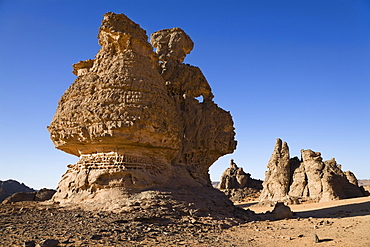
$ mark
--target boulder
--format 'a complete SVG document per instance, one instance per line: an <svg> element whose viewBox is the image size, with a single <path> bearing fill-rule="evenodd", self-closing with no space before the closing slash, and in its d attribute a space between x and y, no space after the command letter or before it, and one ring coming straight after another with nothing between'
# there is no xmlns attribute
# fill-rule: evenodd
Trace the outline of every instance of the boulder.
<svg viewBox="0 0 370 247"><path fill-rule="evenodd" d="M286 205L282 202L277 202L274 207L273 211L271 212L274 219L286 219L293 218L293 213L290 208L290 207Z"/></svg>

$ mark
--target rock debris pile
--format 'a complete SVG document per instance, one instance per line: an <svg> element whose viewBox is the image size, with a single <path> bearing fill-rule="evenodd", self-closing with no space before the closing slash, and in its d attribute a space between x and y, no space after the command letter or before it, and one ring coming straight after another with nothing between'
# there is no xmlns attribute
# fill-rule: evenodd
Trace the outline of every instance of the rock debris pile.
<svg viewBox="0 0 370 247"><path fill-rule="evenodd" d="M35 202L21 202L13 204L7 204L0 206L0 225L4 227L0 228L0 246L39 246L48 246L41 244L50 243L60 243L53 246L96 246L107 247L130 246L223 246L230 242L230 238L220 236L224 230L240 223L237 219L225 220L214 220L210 217L198 217L194 215L178 216L184 212L174 210L163 217L163 207L144 212L139 210L130 212L123 212L117 213L111 212L82 210L77 208L72 209L55 204ZM173 203L168 200L168 204Z"/></svg>
<svg viewBox="0 0 370 247"><path fill-rule="evenodd" d="M60 99L56 113L48 129L52 140L58 149L80 157L76 164L70 165L59 183L57 192L52 199L60 203L79 204L96 209L125 211L134 205L147 209L161 203L161 197L170 195L196 211L206 214L212 211L227 215L236 210L230 201L218 191L212 188L208 172L209 167L221 156L233 152L236 147L235 134L231 114L218 107L214 102L210 86L199 68L183 63L185 56L193 49L193 43L189 36L179 28L165 29L152 34L149 43L146 33L141 27L122 14L105 13L98 37L101 48L94 59L79 62L72 67L77 78Z"/></svg>
<svg viewBox="0 0 370 247"><path fill-rule="evenodd" d="M298 157L290 158L289 148L286 142L283 143L281 139L277 139L273 154L269 160L261 194L260 199L260 203L265 204L273 204L277 202L298 203L305 201L319 202L364 196L364 189L358 186L357 180L352 172L343 172L340 165L333 158L327 161L323 161L320 152L315 152L311 150L301 150L302 157L300 160Z"/></svg>

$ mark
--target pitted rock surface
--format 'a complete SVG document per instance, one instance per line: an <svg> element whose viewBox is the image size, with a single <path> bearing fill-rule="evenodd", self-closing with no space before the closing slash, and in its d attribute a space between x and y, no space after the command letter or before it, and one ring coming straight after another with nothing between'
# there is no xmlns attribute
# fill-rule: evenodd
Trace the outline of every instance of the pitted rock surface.
<svg viewBox="0 0 370 247"><path fill-rule="evenodd" d="M352 172L343 172L340 165L333 158L327 161L323 161L320 152L315 152L311 150L301 150L302 157L300 160L298 157L290 158L289 149L287 143L277 139L273 154L268 164L268 169L261 194L260 199L260 204L273 204L277 202L298 203L305 201L319 202L364 196L364 189L358 186L357 180L355 176Z"/></svg>
<svg viewBox="0 0 370 247"><path fill-rule="evenodd" d="M160 30L152 34L150 40L154 47L161 62L159 70L166 83L168 95L174 100L180 124L180 131L182 138L181 146L178 154L172 162L178 164L186 166L194 179L203 184L210 184L208 173L208 169L219 157L232 152L236 147L235 135L232 118L230 113L218 107L213 101L214 96L208 83L201 70L197 67L182 63L185 57L193 49L193 43L189 36L180 28ZM203 98L202 102L198 102L198 97Z"/></svg>
<svg viewBox="0 0 370 247"><path fill-rule="evenodd" d="M144 30L125 16L108 13L104 17L99 32L99 43L101 47L94 60L88 60L74 65L78 78L63 95L59 102L57 111L49 127L51 138L57 148L69 153L79 156L85 154L113 152L136 156L139 152L144 156L170 160L175 155L180 144L179 125L174 103L168 96L163 78L158 72L158 62L146 35Z"/></svg>
<svg viewBox="0 0 370 247"><path fill-rule="evenodd" d="M80 203L93 209L112 210L124 210L126 206L135 205L146 206L138 202L138 198L147 198L158 199L154 192L159 192L176 199L183 192L185 199L195 203L195 207L203 207L204 214L213 211L212 207L227 206L229 214L235 211L230 200L212 188L208 172L209 167L221 156L233 152L236 147L235 134L231 115L214 103L210 86L199 68L182 63L185 57L192 49L194 44L188 35L179 28L161 30L151 35L151 46L145 31L123 14L106 13L103 18L98 37L101 48L95 58L80 62L74 65L73 73L78 77L60 99L56 113L48 129L56 148L80 157L76 164L70 165L59 183L57 192L52 199L57 202L73 204ZM159 205L161 200L153 200L153 205ZM200 102L197 97L204 98Z"/></svg>

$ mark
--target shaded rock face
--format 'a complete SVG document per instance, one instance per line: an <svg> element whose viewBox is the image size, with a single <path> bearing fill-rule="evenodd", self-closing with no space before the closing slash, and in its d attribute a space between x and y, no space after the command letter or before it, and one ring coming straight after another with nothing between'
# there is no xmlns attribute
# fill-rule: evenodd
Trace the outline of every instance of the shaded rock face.
<svg viewBox="0 0 370 247"><path fill-rule="evenodd" d="M40 190L36 192L37 191L31 192L18 192L13 194L5 199L2 203L3 204L18 202L25 201L46 201L51 199L56 192L56 190L43 188L43 189Z"/></svg>
<svg viewBox="0 0 370 247"><path fill-rule="evenodd" d="M15 180L8 180L4 181L0 181L0 202L1 202L8 197L16 193L21 192L35 192L35 190L27 186L26 185Z"/></svg>
<svg viewBox="0 0 370 247"><path fill-rule="evenodd" d="M77 63L73 67L77 78L60 99L56 113L48 129L56 148L80 157L77 163L69 166L58 186L58 191L54 197L55 201L77 203L83 201L87 203L104 203L109 201L119 207L135 200L134 194L149 190L175 190L185 187L211 187L208 169L220 156L233 152L236 146L233 122L230 114L217 106L212 100L213 96L209 85L199 68L181 63L193 47L193 43L188 35L179 28L161 30L151 35L151 46L144 30L122 14L106 13L98 36L101 48L95 58ZM203 97L203 102L199 102L195 97Z"/></svg>
<svg viewBox="0 0 370 247"><path fill-rule="evenodd" d="M364 196L363 189L358 186L357 180L352 172L342 172L341 165L337 164L334 158L327 161L323 161L320 152L315 152L311 150L301 150L302 157L300 160L296 157L290 158L288 144L277 138L273 154L268 164L268 170L266 173L266 178L263 184L263 190L260 197L260 203L272 203L282 201L289 203L298 203L302 201L309 201L320 202L341 199Z"/></svg>

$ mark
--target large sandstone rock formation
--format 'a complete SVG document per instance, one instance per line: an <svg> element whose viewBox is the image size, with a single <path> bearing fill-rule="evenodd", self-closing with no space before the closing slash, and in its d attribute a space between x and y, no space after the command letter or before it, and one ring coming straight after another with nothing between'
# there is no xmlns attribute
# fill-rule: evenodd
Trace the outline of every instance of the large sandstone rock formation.
<svg viewBox="0 0 370 247"><path fill-rule="evenodd" d="M334 158L327 161L322 161L321 153L310 150L301 150L302 157L300 160L298 157L290 158L289 149L286 142L283 143L281 139L277 139L273 154L269 160L261 194L260 199L260 203L274 203L280 201L291 203L298 203L302 201L309 201L320 202L348 198L364 196L364 189L358 186L357 180L352 172L342 172L341 165L337 164Z"/></svg>
<svg viewBox="0 0 370 247"><path fill-rule="evenodd" d="M121 209L127 206L145 201L146 205L160 200L167 192L184 199L188 197L211 208L215 201L220 205L230 207L232 203L211 187L208 169L220 156L233 152L236 146L233 123L230 113L223 110L214 103L211 88L199 68L182 63L185 57L193 48L193 43L188 35L179 28L161 30L151 35L150 41L156 49L155 53L145 32L141 27L122 14L106 13L103 18L98 37L101 48L95 58L77 63L73 67L77 78L60 99L56 113L48 129L56 148L80 157L79 161L73 165L69 165L59 184L53 200L65 203L80 203L105 209ZM196 97L203 97L203 101L199 102Z"/></svg>
<svg viewBox="0 0 370 247"><path fill-rule="evenodd" d="M245 173L242 167L237 166L232 158L230 162L230 167L225 170L222 175L219 183L218 188L229 197L232 201L237 202L248 200L252 200L256 199L260 196L260 192L262 189L262 182L263 181L251 178L251 173Z"/></svg>

